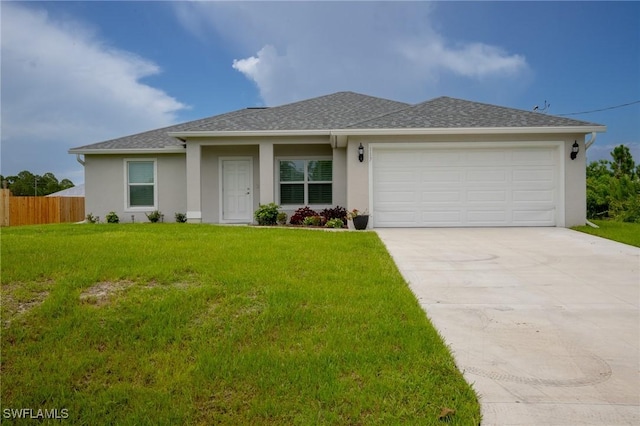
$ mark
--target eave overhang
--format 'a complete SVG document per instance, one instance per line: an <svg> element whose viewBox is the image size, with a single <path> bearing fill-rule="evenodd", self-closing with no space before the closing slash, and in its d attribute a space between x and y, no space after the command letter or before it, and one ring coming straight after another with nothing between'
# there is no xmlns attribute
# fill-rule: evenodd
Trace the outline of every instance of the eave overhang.
<svg viewBox="0 0 640 426"><path fill-rule="evenodd" d="M550 126L548 127L479 127L457 128L396 128L334 129L312 130L276 130L254 131L203 131L169 132L168 135L184 141L190 138L240 137L292 136L336 136L399 135L452 135L459 134L463 135L474 134L526 134L530 133L539 134L585 134L595 132L606 132L606 126Z"/></svg>
<svg viewBox="0 0 640 426"><path fill-rule="evenodd" d="M189 138L218 137L257 137L280 136L330 136L332 131L328 129L323 129L319 130L269 130L247 131L195 131L173 132L168 132L167 135L181 140L185 140Z"/></svg>
<svg viewBox="0 0 640 426"><path fill-rule="evenodd" d="M356 136L379 135L383 136L398 135L446 135L493 134L585 134L595 132L606 132L606 126L550 126L548 127L479 127L457 128L402 128L380 129L346 129L332 130L330 134L338 136Z"/></svg>
<svg viewBox="0 0 640 426"><path fill-rule="evenodd" d="M559 126L537 127L478 127L456 128L399 128L331 129L309 130L272 130L250 131L194 131L170 132L166 134L184 143L190 139L234 137L269 137L328 136L332 146L336 148L345 148L349 136L400 136L423 135L464 135L479 134L483 135L502 134L582 134L606 132L606 126L594 125L592 126ZM117 148L113 149L105 148L97 149L83 148L69 149L69 154L107 154L118 155L161 154L185 154L184 145L161 148L127 149Z"/></svg>
<svg viewBox="0 0 640 426"><path fill-rule="evenodd" d="M107 148L95 149L85 148L87 149L80 148L70 149L67 153L72 154L88 155L95 154L124 155L133 155L156 154L185 154L185 146L170 146L172 147L158 148L146 148L124 149L120 148L112 149Z"/></svg>

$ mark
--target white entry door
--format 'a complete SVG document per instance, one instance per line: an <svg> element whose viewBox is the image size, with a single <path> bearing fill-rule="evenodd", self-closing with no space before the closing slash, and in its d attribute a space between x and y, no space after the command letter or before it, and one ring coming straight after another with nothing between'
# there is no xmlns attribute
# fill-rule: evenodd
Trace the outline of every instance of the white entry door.
<svg viewBox="0 0 640 426"><path fill-rule="evenodd" d="M221 165L222 222L248 223L252 221L253 211L253 168L251 159L222 159Z"/></svg>

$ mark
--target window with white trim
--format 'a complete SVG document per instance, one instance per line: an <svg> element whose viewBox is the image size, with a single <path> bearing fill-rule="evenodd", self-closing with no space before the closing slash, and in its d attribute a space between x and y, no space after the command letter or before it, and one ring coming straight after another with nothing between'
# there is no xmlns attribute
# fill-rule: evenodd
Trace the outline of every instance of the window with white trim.
<svg viewBox="0 0 640 426"><path fill-rule="evenodd" d="M279 160L279 165L278 169L279 177L280 204L285 205L332 205L332 160L322 159L313 160L295 159Z"/></svg>
<svg viewBox="0 0 640 426"><path fill-rule="evenodd" d="M126 160L126 186L127 198L126 202L127 208L155 208L156 204L156 164L155 160L146 160L142 161L134 160Z"/></svg>

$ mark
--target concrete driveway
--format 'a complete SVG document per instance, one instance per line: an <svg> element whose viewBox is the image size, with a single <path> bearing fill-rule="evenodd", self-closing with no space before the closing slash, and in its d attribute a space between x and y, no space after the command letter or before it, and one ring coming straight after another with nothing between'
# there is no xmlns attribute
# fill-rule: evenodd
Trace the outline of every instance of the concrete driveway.
<svg viewBox="0 0 640 426"><path fill-rule="evenodd" d="M430 319L452 350L458 366L480 396L484 425L640 425L640 249L562 228L510 228L432 229L376 229Z"/></svg>

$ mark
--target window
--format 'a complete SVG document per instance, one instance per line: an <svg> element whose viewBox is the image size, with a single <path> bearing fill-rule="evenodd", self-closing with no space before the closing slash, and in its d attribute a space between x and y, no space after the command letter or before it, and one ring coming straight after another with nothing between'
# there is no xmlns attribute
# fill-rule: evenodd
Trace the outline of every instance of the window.
<svg viewBox="0 0 640 426"><path fill-rule="evenodd" d="M130 161L126 161L127 185L127 208L155 208L156 204L156 197L155 184L156 178L155 161Z"/></svg>
<svg viewBox="0 0 640 426"><path fill-rule="evenodd" d="M295 160L279 160L279 174L280 204L285 205L332 205L332 160Z"/></svg>

